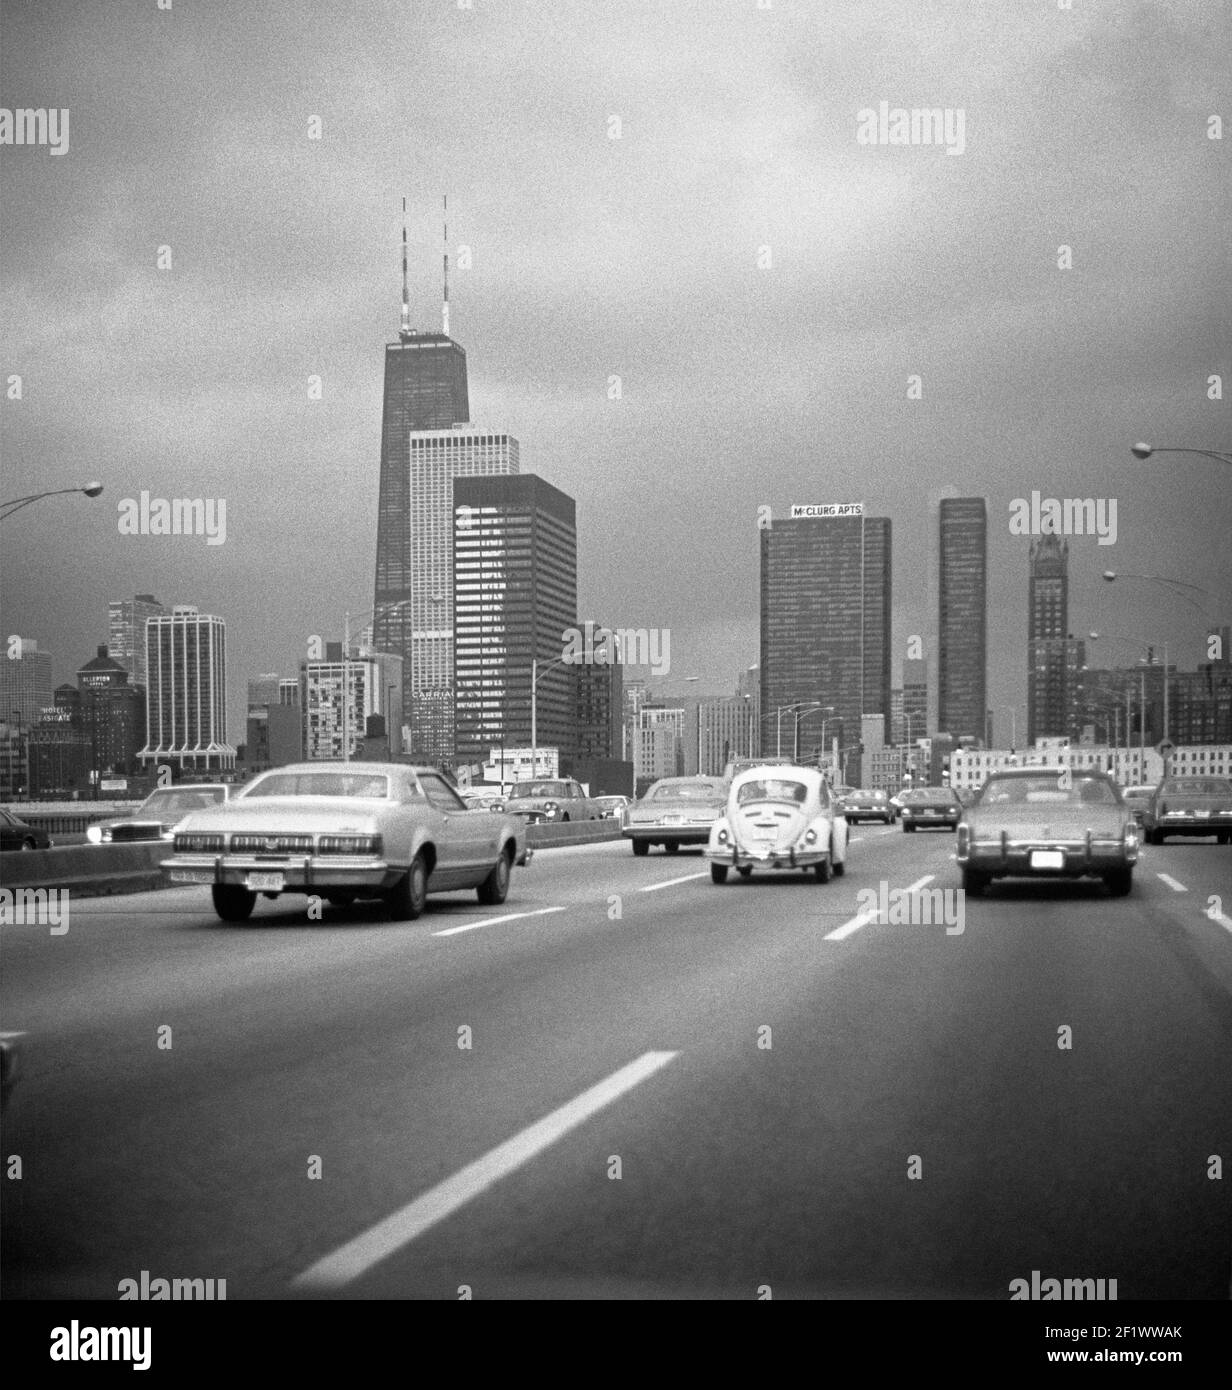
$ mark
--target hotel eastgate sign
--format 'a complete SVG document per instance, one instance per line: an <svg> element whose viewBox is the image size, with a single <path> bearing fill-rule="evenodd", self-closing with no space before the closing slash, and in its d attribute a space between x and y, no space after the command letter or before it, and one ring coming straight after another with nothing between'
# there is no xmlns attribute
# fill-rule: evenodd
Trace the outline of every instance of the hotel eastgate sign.
<svg viewBox="0 0 1232 1390"><path fill-rule="evenodd" d="M844 504L825 504L807 505L793 504L790 513L791 519L804 518L825 518L862 517L864 513L864 502Z"/></svg>

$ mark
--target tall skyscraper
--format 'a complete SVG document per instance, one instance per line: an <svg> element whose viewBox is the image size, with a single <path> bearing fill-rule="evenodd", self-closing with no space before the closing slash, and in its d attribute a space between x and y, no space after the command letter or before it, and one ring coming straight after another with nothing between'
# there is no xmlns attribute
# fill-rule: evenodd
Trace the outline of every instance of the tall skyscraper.
<svg viewBox="0 0 1232 1390"><path fill-rule="evenodd" d="M456 638L454 672L458 760L485 761L490 749L501 746L530 746L532 660L540 663L536 707L537 743L573 757L577 748L577 666L562 663L567 631L577 626L577 561L575 500L535 475L458 477L453 485L454 529L451 612Z"/></svg>
<svg viewBox="0 0 1232 1390"><path fill-rule="evenodd" d="M409 320L406 228L402 235L402 318L398 341L386 345L373 626L375 649L403 657L403 679L408 689L425 688L415 664L418 633L443 629L439 613L425 622L424 606L431 602L431 588L425 595L423 546L449 554L452 525L451 498L446 495L439 511L431 500L428 524L423 526L414 462L411 440L412 432L445 431L469 421L466 351L448 336L446 309L441 333L411 329ZM514 467L503 471L517 471L515 444Z"/></svg>
<svg viewBox="0 0 1232 1390"><path fill-rule="evenodd" d="M1068 542L1051 533L1032 541L1029 554L1029 606L1027 744L1041 737L1078 737L1081 715L1081 673L1085 657L1085 644L1068 635Z"/></svg>
<svg viewBox="0 0 1232 1390"><path fill-rule="evenodd" d="M938 729L950 733L954 739L973 737L983 741L986 735L987 616L986 611L987 564L987 520L985 499L981 497L943 498L940 504L939 561L939 611Z"/></svg>
<svg viewBox="0 0 1232 1390"><path fill-rule="evenodd" d="M833 707L833 712L801 715L800 746L820 741L822 717L826 720L825 744L839 736L843 750L858 746L862 714L890 714L891 522L886 518L864 517L862 505L857 514L838 516L803 516L777 520L761 531L761 617L760 652L762 752L774 753L780 719L786 749L791 747L795 719L787 706L814 704Z"/></svg>
<svg viewBox="0 0 1232 1390"><path fill-rule="evenodd" d="M130 600L110 600L109 605L109 623L108 654L129 672L132 685L144 688L147 684L146 657L146 623L149 618L165 614L166 608L150 594L141 594Z"/></svg>
<svg viewBox="0 0 1232 1390"><path fill-rule="evenodd" d="M0 660L0 717L22 728L37 723L44 709L53 703L52 657L49 652L40 650L36 639L22 637L8 640L6 652Z"/></svg>
<svg viewBox="0 0 1232 1390"><path fill-rule="evenodd" d="M592 655L602 654L607 659L577 666L575 672L577 687L577 758L582 759L620 759L622 755L623 667L613 631L597 624L593 630Z"/></svg>
<svg viewBox="0 0 1232 1390"><path fill-rule="evenodd" d="M930 732L930 722L928 716L929 673L927 660L923 658L905 658L902 665L902 710L903 738L906 742L914 744L917 739L928 736Z"/></svg>
<svg viewBox="0 0 1232 1390"><path fill-rule="evenodd" d="M202 614L192 605L176 605L171 612L149 618L146 629L147 675L146 744L138 756L143 765L166 763L178 767L183 774L234 768L236 750L227 742L225 622L218 616Z"/></svg>

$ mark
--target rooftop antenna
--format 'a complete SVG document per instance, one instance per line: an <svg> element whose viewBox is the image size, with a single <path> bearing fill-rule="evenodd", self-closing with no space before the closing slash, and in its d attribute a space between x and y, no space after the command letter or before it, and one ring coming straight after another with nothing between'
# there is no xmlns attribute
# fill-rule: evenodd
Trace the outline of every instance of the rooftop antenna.
<svg viewBox="0 0 1232 1390"><path fill-rule="evenodd" d="M408 272L408 258L406 212L406 197L403 195L402 204L403 217L402 234L402 292L400 338L404 341L412 337L409 321Z"/></svg>
<svg viewBox="0 0 1232 1390"><path fill-rule="evenodd" d="M449 317L448 273L449 265L447 219L447 195L443 195L443 298L442 313L443 333L447 338L450 332Z"/></svg>

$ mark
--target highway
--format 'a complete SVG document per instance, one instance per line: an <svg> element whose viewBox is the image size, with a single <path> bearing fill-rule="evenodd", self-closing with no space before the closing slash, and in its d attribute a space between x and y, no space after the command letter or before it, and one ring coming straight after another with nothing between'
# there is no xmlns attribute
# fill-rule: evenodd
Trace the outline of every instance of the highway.
<svg viewBox="0 0 1232 1390"><path fill-rule="evenodd" d="M624 842L545 851L517 873L503 908L481 908L472 892L433 899L417 923L389 923L377 907L327 908L322 921L306 921L302 900L261 901L249 925L222 925L199 887L71 902L71 930L4 926L0 1026L25 1033L22 1073L4 1120L4 1157L21 1156L21 1178L4 1183L5 1298L113 1298L125 1278L225 1278L227 1298L745 1298L1008 1298L1012 1280L1044 1277L1116 1280L1118 1299L1227 1299L1232 1277L1232 1172L1210 1177L1210 1155L1232 1164L1232 851L1203 841L1144 848L1131 897L1111 899L1100 884L1014 883L962 903L962 925L879 921L861 889L910 904L900 889L958 889L952 833L854 828L847 875L823 885L798 873L713 885L697 852L634 859Z"/></svg>

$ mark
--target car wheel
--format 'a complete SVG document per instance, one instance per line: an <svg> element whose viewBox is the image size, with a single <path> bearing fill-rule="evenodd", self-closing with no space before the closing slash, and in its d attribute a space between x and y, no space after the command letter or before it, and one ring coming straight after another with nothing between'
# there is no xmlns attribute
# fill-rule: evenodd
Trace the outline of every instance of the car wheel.
<svg viewBox="0 0 1232 1390"><path fill-rule="evenodd" d="M564 813L561 818L561 823L568 823L570 819L568 813Z"/></svg>
<svg viewBox="0 0 1232 1390"><path fill-rule="evenodd" d="M28 837L23 840L21 847L22 851L31 851L37 848L36 842L32 837Z"/></svg>
<svg viewBox="0 0 1232 1390"><path fill-rule="evenodd" d="M915 833L916 826L908 823L904 823L903 828L903 833Z"/></svg>
<svg viewBox="0 0 1232 1390"><path fill-rule="evenodd" d="M510 863L511 855L507 852L502 852L489 874L477 889L479 903L486 905L499 905L505 901L509 890L511 874Z"/></svg>
<svg viewBox="0 0 1232 1390"><path fill-rule="evenodd" d="M967 866L962 867L962 886L965 893L974 897L981 896L991 881L987 874L974 870Z"/></svg>
<svg viewBox="0 0 1232 1390"><path fill-rule="evenodd" d="M728 873L728 866L719 864L711 864L710 871L712 883L719 885L726 883Z"/></svg>
<svg viewBox="0 0 1232 1390"><path fill-rule="evenodd" d="M750 878L753 872L751 864L744 866L738 866L737 871L741 878L746 880Z"/></svg>
<svg viewBox="0 0 1232 1390"><path fill-rule="evenodd" d="M1105 876L1105 883L1111 895L1116 896L1126 896L1131 892L1133 875L1131 866L1109 872Z"/></svg>
<svg viewBox="0 0 1232 1390"><path fill-rule="evenodd" d="M239 885L223 884L214 884L212 888L212 896L215 912L221 920L228 922L242 922L248 920L252 913L257 894Z"/></svg>
<svg viewBox="0 0 1232 1390"><path fill-rule="evenodd" d="M814 866L813 870L816 880L821 883L825 883L829 882L832 876L833 868L832 861L828 852L826 858Z"/></svg>
<svg viewBox="0 0 1232 1390"><path fill-rule="evenodd" d="M1153 829L1147 832L1146 838L1148 843L1152 845L1162 845L1164 842L1164 834L1158 829Z"/></svg>
<svg viewBox="0 0 1232 1390"><path fill-rule="evenodd" d="M649 854L650 845L648 841L634 838L631 842L632 844L632 851L635 857L643 857Z"/></svg>
<svg viewBox="0 0 1232 1390"><path fill-rule="evenodd" d="M664 842L664 851L671 854L677 853L680 847L679 842L671 841Z"/></svg>
<svg viewBox="0 0 1232 1390"><path fill-rule="evenodd" d="M1232 842L1232 835L1228 832L1219 832L1217 835L1217 843L1221 845L1226 845Z"/></svg>
<svg viewBox="0 0 1232 1390"><path fill-rule="evenodd" d="M397 921L415 920L421 915L426 901L427 870L422 856L417 854L407 872L389 892L387 896L391 918Z"/></svg>
<svg viewBox="0 0 1232 1390"><path fill-rule="evenodd" d="M833 873L836 878L844 875L846 866L845 861L834 861L832 864Z"/></svg>

